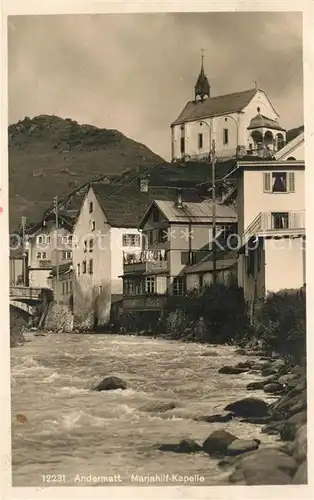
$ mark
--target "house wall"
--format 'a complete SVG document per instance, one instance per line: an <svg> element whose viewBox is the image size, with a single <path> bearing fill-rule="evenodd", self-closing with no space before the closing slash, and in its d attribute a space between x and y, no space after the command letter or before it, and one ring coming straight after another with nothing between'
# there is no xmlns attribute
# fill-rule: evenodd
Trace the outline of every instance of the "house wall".
<svg viewBox="0 0 314 500"><path fill-rule="evenodd" d="M73 286L73 277L71 273L61 275L59 278L58 287L57 286L56 278L54 277L51 281L54 294L54 299L59 298L59 303L69 306L71 306L71 301Z"/></svg>
<svg viewBox="0 0 314 500"><path fill-rule="evenodd" d="M75 226L73 234L73 303L74 323L77 328L93 328L93 326L106 324L110 318L111 298L111 260L110 227L92 189L90 189L86 196L81 208L81 211ZM93 262L93 271L90 275L88 268L90 258ZM93 250L89 251L89 241L93 239ZM91 201L93 204L93 212L89 213L89 207ZM83 262L86 261L86 273L83 273ZM85 251L84 241L87 241L87 251ZM95 222L95 230L92 229L92 222ZM80 267L80 274L78 271L78 264Z"/></svg>
<svg viewBox="0 0 314 500"><path fill-rule="evenodd" d="M123 274L123 252L131 254L142 250L142 236L137 228L121 228L111 227L110 232L110 241L111 263L111 294L114 295L121 296L123 292L123 281L121 277ZM140 244L137 246L123 246L123 235L127 235L132 234L140 235Z"/></svg>
<svg viewBox="0 0 314 500"><path fill-rule="evenodd" d="M266 265L265 284L266 292L277 292L283 289L290 289L299 288L303 286L305 282L305 254L303 244L303 238L299 237L294 239L282 239L278 240L270 239L266 240L265 244L266 260Z"/></svg>
<svg viewBox="0 0 314 500"><path fill-rule="evenodd" d="M245 300L250 301L257 298L261 298L265 297L266 291L265 285L266 273L266 257L265 248L261 240L260 247L250 251L253 257L253 268L251 273L249 273L249 256L245 254L241 254L238 264L238 278L239 286L243 286L244 296ZM260 262L258 255L260 251ZM240 278L240 273L242 274L241 279Z"/></svg>
<svg viewBox="0 0 314 500"><path fill-rule="evenodd" d="M278 166L265 167L259 166L255 169L249 167L243 171L239 178L239 187L237 196L238 216L238 225L240 236L257 216L261 212L285 212L304 210L305 207L304 202L305 197L304 182L304 170L297 169L288 162L284 167ZM263 184L264 182L264 172L271 172L275 171L282 172L294 172L295 176L295 192L291 193L265 193Z"/></svg>
<svg viewBox="0 0 314 500"><path fill-rule="evenodd" d="M198 157L208 156L213 139L215 140L216 154L220 158L235 156L237 145L243 145L249 148L250 136L250 131L247 130L251 120L258 114L257 107L260 107L260 113L272 119L277 119L278 116L264 93L260 90L253 98L249 104L239 113L230 113L217 117L201 119L196 121L188 121L180 125L176 125L172 127L172 159L178 159L185 156ZM223 144L223 128L228 129L228 144ZM185 136L185 153L181 154L180 145L181 137ZM203 147L199 149L198 137L199 133L203 133ZM202 127L199 122L203 122Z"/></svg>
<svg viewBox="0 0 314 500"><path fill-rule="evenodd" d="M9 262L10 268L10 285L15 285L18 279L20 275L21 277L23 273L23 259L20 259L10 258Z"/></svg>
<svg viewBox="0 0 314 500"><path fill-rule="evenodd" d="M295 159L295 160L304 161L305 159L305 148L304 141L302 141L293 148L292 148L284 154L285 155L280 156L280 161L284 161L291 157Z"/></svg>

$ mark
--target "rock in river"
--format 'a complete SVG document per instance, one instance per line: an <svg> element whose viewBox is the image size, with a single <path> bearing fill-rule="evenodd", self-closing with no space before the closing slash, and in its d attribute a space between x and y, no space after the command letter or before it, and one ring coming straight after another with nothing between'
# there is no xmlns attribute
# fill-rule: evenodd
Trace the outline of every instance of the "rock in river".
<svg viewBox="0 0 314 500"><path fill-rule="evenodd" d="M93 390L100 391L115 390L120 389L124 389L128 388L126 382L122 379L116 376L108 376L103 379Z"/></svg>
<svg viewBox="0 0 314 500"><path fill-rule="evenodd" d="M225 374L239 374L244 373L249 371L249 368L242 368L234 366L222 366L218 371L218 373Z"/></svg>
<svg viewBox="0 0 314 500"><path fill-rule="evenodd" d="M243 453L244 453L258 449L260 443L256 440L240 439L236 439L228 446L226 451L228 455L233 456L239 455Z"/></svg>
<svg viewBox="0 0 314 500"><path fill-rule="evenodd" d="M185 439L184 439L178 444L172 444L172 443L160 445L158 448L161 451L167 451L177 453L196 453L202 451L202 447L197 443L193 440L189 438Z"/></svg>
<svg viewBox="0 0 314 500"><path fill-rule="evenodd" d="M211 455L225 455L228 447L233 441L237 439L237 437L230 433L226 431L222 430L216 430L204 441L203 446L203 450L207 453Z"/></svg>
<svg viewBox="0 0 314 500"><path fill-rule="evenodd" d="M265 384L263 388L265 393L274 394L281 393L284 389L284 388L281 384L277 382L272 382L274 383L269 383Z"/></svg>
<svg viewBox="0 0 314 500"><path fill-rule="evenodd" d="M194 420L198 421L202 421L210 423L222 422L226 422L231 420L233 416L233 413L231 412L227 412L220 414L208 415L195 417Z"/></svg>
<svg viewBox="0 0 314 500"><path fill-rule="evenodd" d="M233 412L236 416L247 417L263 417L268 415L268 406L263 400L256 398L244 398L228 405L224 408L226 412L227 411Z"/></svg>

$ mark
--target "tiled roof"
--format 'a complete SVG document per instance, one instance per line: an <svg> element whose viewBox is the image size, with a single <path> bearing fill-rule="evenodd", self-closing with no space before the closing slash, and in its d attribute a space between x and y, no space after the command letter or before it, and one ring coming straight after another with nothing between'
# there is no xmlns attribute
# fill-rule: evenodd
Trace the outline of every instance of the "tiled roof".
<svg viewBox="0 0 314 500"><path fill-rule="evenodd" d="M169 222L181 222L185 223L189 222L200 223L208 223L212 222L213 205L211 200L205 200L202 202L193 203L189 202L183 203L181 209L176 203L172 201L155 200L155 203ZM237 222L237 215L232 207L216 204L216 217L217 221Z"/></svg>
<svg viewBox="0 0 314 500"><path fill-rule="evenodd" d="M205 99L204 101L189 101L176 120L171 125L177 125L188 121L192 121L205 118L222 115L229 113L237 112L243 110L244 107L248 105L257 92L257 89L252 89L244 91Z"/></svg>
<svg viewBox="0 0 314 500"><path fill-rule="evenodd" d="M176 200L177 196L177 189L173 187L149 187L148 192L141 192L138 185L109 185L97 183L93 183L91 186L105 214L110 225L114 227L137 227L141 219L148 208L155 199L168 200ZM196 190L190 189L182 189L182 199L186 201L202 201Z"/></svg>

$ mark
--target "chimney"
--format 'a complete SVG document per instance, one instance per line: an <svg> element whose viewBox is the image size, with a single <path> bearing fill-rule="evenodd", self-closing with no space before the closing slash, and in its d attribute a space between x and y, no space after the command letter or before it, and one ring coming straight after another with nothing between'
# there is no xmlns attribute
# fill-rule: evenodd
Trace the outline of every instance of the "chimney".
<svg viewBox="0 0 314 500"><path fill-rule="evenodd" d="M183 207L182 200L182 194L181 190L177 190L177 199L176 204L177 208L181 208Z"/></svg>
<svg viewBox="0 0 314 500"><path fill-rule="evenodd" d="M149 188L149 177L147 174L145 177L145 175L140 178L140 191L143 192L148 192Z"/></svg>

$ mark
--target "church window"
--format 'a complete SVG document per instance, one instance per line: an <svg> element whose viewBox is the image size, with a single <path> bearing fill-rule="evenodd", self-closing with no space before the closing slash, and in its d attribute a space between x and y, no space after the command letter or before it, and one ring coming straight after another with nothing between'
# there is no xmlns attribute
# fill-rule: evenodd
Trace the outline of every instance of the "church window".
<svg viewBox="0 0 314 500"><path fill-rule="evenodd" d="M198 145L199 149L202 149L203 147L203 135L204 134L200 133L198 135Z"/></svg>
<svg viewBox="0 0 314 500"><path fill-rule="evenodd" d="M223 144L228 144L228 129L223 129Z"/></svg>
<svg viewBox="0 0 314 500"><path fill-rule="evenodd" d="M185 151L185 138L183 137L181 137L180 144L180 149L181 153L184 153Z"/></svg>

